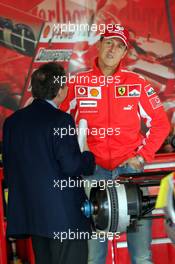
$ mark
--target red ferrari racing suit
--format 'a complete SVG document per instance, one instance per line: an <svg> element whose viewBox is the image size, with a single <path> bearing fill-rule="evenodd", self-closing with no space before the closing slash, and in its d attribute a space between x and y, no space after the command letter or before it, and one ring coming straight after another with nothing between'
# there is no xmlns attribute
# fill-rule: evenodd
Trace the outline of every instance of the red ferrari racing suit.
<svg viewBox="0 0 175 264"><path fill-rule="evenodd" d="M93 68L88 71L79 73L68 81L68 94L65 100L60 107L63 111L67 111L74 115L77 125L80 119L86 119L88 124L87 139L89 148L94 154L96 158L96 163L105 169L112 170L123 162L129 158L139 154L148 162L153 160L155 153L159 148L170 131L170 126L165 112L158 96L149 83L141 76L133 72L128 71L119 66L113 75L105 77L97 66L97 60L96 58ZM141 131L141 118L149 129L145 135Z"/></svg>

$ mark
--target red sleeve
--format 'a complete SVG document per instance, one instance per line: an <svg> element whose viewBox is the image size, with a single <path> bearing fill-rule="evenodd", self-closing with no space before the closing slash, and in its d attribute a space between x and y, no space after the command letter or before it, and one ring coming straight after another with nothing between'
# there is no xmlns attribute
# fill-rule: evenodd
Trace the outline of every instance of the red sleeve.
<svg viewBox="0 0 175 264"><path fill-rule="evenodd" d="M154 157L155 152L158 150L169 133L170 129L170 125L168 119L161 102L160 99L150 84L145 81L144 80L142 87L141 95L139 103L139 111L140 115L144 120L146 124L146 125L149 129L145 136L145 137L142 142L142 144L138 149L137 153L143 156L147 162L152 161Z"/></svg>

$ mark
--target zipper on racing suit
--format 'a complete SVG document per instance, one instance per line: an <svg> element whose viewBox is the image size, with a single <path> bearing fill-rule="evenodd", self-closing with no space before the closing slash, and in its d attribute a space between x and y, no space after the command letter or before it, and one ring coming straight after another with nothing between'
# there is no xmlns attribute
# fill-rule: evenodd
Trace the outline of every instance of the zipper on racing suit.
<svg viewBox="0 0 175 264"><path fill-rule="evenodd" d="M107 82L106 86L108 91L107 93L108 99L108 128L110 128L110 122L111 124L110 119L110 88ZM107 138L107 142L109 154L109 168L111 168L111 149L110 142L110 138L106 132Z"/></svg>

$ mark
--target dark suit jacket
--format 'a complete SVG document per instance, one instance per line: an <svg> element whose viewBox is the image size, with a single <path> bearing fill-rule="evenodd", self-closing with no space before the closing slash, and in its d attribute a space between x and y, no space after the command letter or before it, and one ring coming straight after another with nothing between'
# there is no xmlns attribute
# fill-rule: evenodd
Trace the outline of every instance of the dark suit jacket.
<svg viewBox="0 0 175 264"><path fill-rule="evenodd" d="M74 178L77 183L77 177L83 174L89 175L93 173L94 167L94 157L92 153L87 151L82 153L80 151L76 135L70 135L60 136L61 128L63 133L70 128L75 128L75 123L70 115L55 108L46 101L35 99L31 105L16 112L5 121L3 133L3 157L4 171L9 190L9 197L7 215L7 236L32 235L37 235L49 237L54 237L54 232L69 231L90 231L90 226L89 221L84 217L81 211L81 207L83 202L86 198L83 188L65 188L62 190L58 187L63 179L65 185L69 178Z"/></svg>

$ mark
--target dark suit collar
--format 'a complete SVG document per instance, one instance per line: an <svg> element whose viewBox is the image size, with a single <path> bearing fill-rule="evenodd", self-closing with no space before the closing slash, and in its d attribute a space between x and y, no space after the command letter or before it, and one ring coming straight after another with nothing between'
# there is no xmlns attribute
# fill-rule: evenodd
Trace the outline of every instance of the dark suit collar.
<svg viewBox="0 0 175 264"><path fill-rule="evenodd" d="M43 99L39 99L37 98L33 100L32 104L37 105L44 105L50 107L54 109L56 109L54 106L45 100Z"/></svg>

